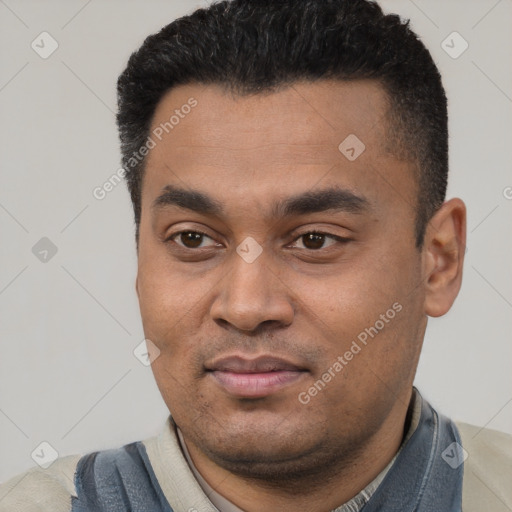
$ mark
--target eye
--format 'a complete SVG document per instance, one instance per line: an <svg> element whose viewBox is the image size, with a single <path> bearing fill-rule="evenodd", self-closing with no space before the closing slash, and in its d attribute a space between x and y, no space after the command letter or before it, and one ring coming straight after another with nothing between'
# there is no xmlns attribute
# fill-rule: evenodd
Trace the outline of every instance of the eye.
<svg viewBox="0 0 512 512"><path fill-rule="evenodd" d="M193 249L206 247L210 247L216 245L220 245L210 237L203 232L190 230L186 230L175 233L168 237L167 241L172 240L178 245L187 249ZM203 242L208 240L209 240L215 243L203 246Z"/></svg>
<svg viewBox="0 0 512 512"><path fill-rule="evenodd" d="M299 245L291 245L295 248L311 250L316 251L321 249L325 249L337 243L347 243L349 239L326 233L313 231L305 233L299 236L294 243ZM174 241L177 245L186 249L198 249L217 246L221 246L204 232L193 230L183 230L170 235L165 241Z"/></svg>
<svg viewBox="0 0 512 512"><path fill-rule="evenodd" d="M349 239L326 233L320 232L310 232L300 235L296 240L296 242L301 241L302 243L302 248L300 245L295 247L300 249L317 250L326 248L331 246L337 243L345 243L349 241ZM331 242L327 244L326 242Z"/></svg>

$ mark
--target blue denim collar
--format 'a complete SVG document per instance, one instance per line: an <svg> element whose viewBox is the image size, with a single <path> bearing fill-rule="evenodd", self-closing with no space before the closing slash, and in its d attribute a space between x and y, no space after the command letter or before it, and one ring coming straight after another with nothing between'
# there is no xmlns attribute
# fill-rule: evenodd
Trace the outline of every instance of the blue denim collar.
<svg viewBox="0 0 512 512"><path fill-rule="evenodd" d="M361 512L395 511L406 512L461 512L463 475L462 444L457 428L451 420L436 412L426 400L422 399L420 420L413 434L405 443L388 473L367 504L361 510Z"/></svg>

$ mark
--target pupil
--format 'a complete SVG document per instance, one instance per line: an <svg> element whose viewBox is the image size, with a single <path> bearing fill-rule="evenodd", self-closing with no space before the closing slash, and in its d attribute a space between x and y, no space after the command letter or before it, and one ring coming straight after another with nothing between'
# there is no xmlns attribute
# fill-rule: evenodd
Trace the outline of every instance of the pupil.
<svg viewBox="0 0 512 512"><path fill-rule="evenodd" d="M303 241L305 246L311 249L319 249L324 245L325 235L313 233L308 234L303 236ZM185 232L187 233L182 233L181 237L182 241L185 246L194 248L201 245L203 235L201 233L191 232Z"/></svg>
<svg viewBox="0 0 512 512"><path fill-rule="evenodd" d="M324 242L325 236L325 235L313 233L308 233L310 234L304 235L304 239L303 241L305 246L310 249L318 249L322 247Z"/></svg>
<svg viewBox="0 0 512 512"><path fill-rule="evenodd" d="M202 241L202 234L193 232L185 232L187 233L182 233L181 238L184 245L188 247L194 248L200 246L200 245Z"/></svg>

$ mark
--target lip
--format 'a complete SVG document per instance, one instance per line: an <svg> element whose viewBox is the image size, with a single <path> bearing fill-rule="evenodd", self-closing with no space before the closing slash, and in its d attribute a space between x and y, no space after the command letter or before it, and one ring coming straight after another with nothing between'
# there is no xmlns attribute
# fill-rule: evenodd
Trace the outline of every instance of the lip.
<svg viewBox="0 0 512 512"><path fill-rule="evenodd" d="M262 356L251 359L239 356L230 356L218 359L206 367L207 371L228 394L241 398L260 398L274 394L302 378L306 370L298 365L284 359L273 356Z"/></svg>

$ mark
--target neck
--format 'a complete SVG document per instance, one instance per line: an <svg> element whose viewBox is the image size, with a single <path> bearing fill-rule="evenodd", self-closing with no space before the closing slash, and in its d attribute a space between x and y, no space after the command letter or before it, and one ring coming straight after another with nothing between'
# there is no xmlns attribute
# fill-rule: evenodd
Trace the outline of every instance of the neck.
<svg viewBox="0 0 512 512"><path fill-rule="evenodd" d="M283 512L290 512L302 509L318 512L330 511L349 501L375 479L388 465L399 450L410 420L407 407L403 404L411 402L411 394L405 402L398 400L394 409L379 429L356 454L351 457L337 460L332 464L326 464L314 475L296 476L271 483L229 471L213 461L185 436L183 436L190 456L197 470L208 484L218 493L238 507L247 512L265 512L269 510L279 510Z"/></svg>

